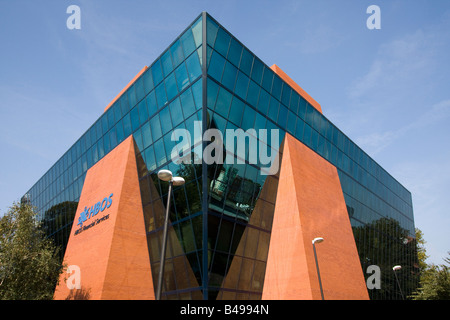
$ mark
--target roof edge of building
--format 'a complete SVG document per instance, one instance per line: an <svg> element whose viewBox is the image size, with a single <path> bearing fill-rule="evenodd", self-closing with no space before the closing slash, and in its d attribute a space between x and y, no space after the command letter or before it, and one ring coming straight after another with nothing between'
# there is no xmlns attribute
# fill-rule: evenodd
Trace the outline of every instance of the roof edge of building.
<svg viewBox="0 0 450 320"><path fill-rule="evenodd" d="M113 100L108 104L104 110L105 113L120 97L128 88L132 86L137 79L148 69L148 66L144 66L136 76L127 84Z"/></svg>
<svg viewBox="0 0 450 320"><path fill-rule="evenodd" d="M299 94L309 103L320 112L322 113L322 109L319 103L315 100L291 78L278 66L274 64L269 68L271 69L287 83Z"/></svg>

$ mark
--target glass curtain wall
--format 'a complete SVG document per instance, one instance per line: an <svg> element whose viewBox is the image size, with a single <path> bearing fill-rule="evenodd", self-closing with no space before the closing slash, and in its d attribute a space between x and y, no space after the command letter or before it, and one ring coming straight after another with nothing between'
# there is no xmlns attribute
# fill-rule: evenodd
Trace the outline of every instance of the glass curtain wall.
<svg viewBox="0 0 450 320"><path fill-rule="evenodd" d="M101 159L131 134L134 138L139 178L154 280L156 284L161 243L162 223L167 197L168 184L158 180L156 174L161 169L169 169L176 175L183 175L187 182L184 186L175 188L170 215L171 225L166 265L166 277L163 298L190 299L201 299L201 275L200 264L202 248L201 232L201 186L202 182L201 172L194 163L181 163L181 158L171 162L171 153L176 143L170 139L174 129L188 129L194 138L194 131L202 120L202 20L200 15L158 58L83 135L27 193L24 198L36 207L48 235L62 248L61 259L68 240L87 170ZM200 154L202 142L193 139L189 147L194 158Z"/></svg>
<svg viewBox="0 0 450 320"><path fill-rule="evenodd" d="M208 112L212 125L222 129L279 129L281 141L287 132L337 167L364 273L369 265L377 265L381 268L382 282L380 290L368 290L372 299L394 299L401 298L392 269L395 264L402 264L403 270L400 281L404 295L410 293L416 284L415 269L416 257L414 240L415 236L411 194L323 115L310 104L209 15L207 22ZM210 237L208 246L215 249L210 265L211 273L215 277L225 277L231 257L236 254L232 244L237 235L231 231L247 224L257 201L259 192L266 178L260 175L258 166L246 164L216 166L208 176L212 183L209 198L210 220L208 224ZM267 254L255 258L253 253L239 256L243 261L252 260L241 268L242 277L255 277L259 271L256 264L265 265ZM255 285L260 279L251 278L250 286L241 281L235 289L236 297L256 297L262 292ZM270 236L270 225L266 229L254 225L255 243L266 231ZM221 229L227 229L231 237L222 236ZM221 262L216 263L214 253ZM229 225L223 222L234 221ZM216 282L210 282L211 287Z"/></svg>

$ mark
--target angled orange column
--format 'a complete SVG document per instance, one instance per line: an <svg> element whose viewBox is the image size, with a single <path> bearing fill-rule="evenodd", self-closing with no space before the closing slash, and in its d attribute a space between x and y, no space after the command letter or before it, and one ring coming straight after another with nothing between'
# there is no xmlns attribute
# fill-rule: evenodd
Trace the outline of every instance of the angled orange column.
<svg viewBox="0 0 450 320"><path fill-rule="evenodd" d="M54 298L59 299L77 298L88 299L154 299L154 292L140 192L137 172L133 138L130 136L95 165L88 170L64 258L64 263L69 266L74 265L79 268L79 278L81 282L81 289L69 289L64 278L69 275L63 274L55 291ZM68 279L68 284L72 283L72 279ZM75 278L75 273L71 276Z"/></svg>
<svg viewBox="0 0 450 320"><path fill-rule="evenodd" d="M336 168L324 159L290 135L286 133L273 222L262 299L321 299L320 289L313 250L312 241L315 237L324 237L324 242L316 245L317 256L325 299L369 299L353 234Z"/></svg>

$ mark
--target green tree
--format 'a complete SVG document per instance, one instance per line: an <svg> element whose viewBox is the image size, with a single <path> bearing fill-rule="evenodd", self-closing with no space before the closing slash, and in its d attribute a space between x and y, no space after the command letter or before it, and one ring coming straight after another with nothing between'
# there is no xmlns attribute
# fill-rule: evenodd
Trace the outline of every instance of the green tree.
<svg viewBox="0 0 450 320"><path fill-rule="evenodd" d="M52 299L55 286L63 269L58 253L59 249L54 245L52 240L46 237L40 223L37 219L37 215L33 207L26 203L14 203L3 217L0 218L0 299L7 300L39 300Z"/></svg>
<svg viewBox="0 0 450 320"><path fill-rule="evenodd" d="M445 264L438 265L432 264L428 265L426 262L427 257L425 246L425 242L422 231L416 228L417 250L419 262L420 276L419 286L417 290L413 292L410 298L414 300L450 300L450 258L448 257L444 259Z"/></svg>
<svg viewBox="0 0 450 320"><path fill-rule="evenodd" d="M425 246L426 242L424 238L423 232L419 229L417 227L415 230L416 237L417 255L419 271L421 273L427 269L428 265L426 261L429 256L427 255Z"/></svg>

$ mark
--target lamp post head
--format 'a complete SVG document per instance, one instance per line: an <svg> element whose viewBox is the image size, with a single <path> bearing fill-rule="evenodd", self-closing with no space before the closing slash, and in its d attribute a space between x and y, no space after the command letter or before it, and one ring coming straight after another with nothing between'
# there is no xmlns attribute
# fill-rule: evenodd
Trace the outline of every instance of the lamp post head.
<svg viewBox="0 0 450 320"><path fill-rule="evenodd" d="M185 182L184 178L180 177L175 177L171 180L173 181L173 185L176 186L180 186L184 184Z"/></svg>
<svg viewBox="0 0 450 320"><path fill-rule="evenodd" d="M313 239L312 242L313 246L315 243L320 243L324 241L325 240L321 237L317 237Z"/></svg>
<svg viewBox="0 0 450 320"><path fill-rule="evenodd" d="M397 265L393 267L393 270L396 271L400 270L402 267L399 265Z"/></svg>
<svg viewBox="0 0 450 320"><path fill-rule="evenodd" d="M158 177L160 180L168 182L172 180L172 172L169 170L167 170L163 169L158 172Z"/></svg>

